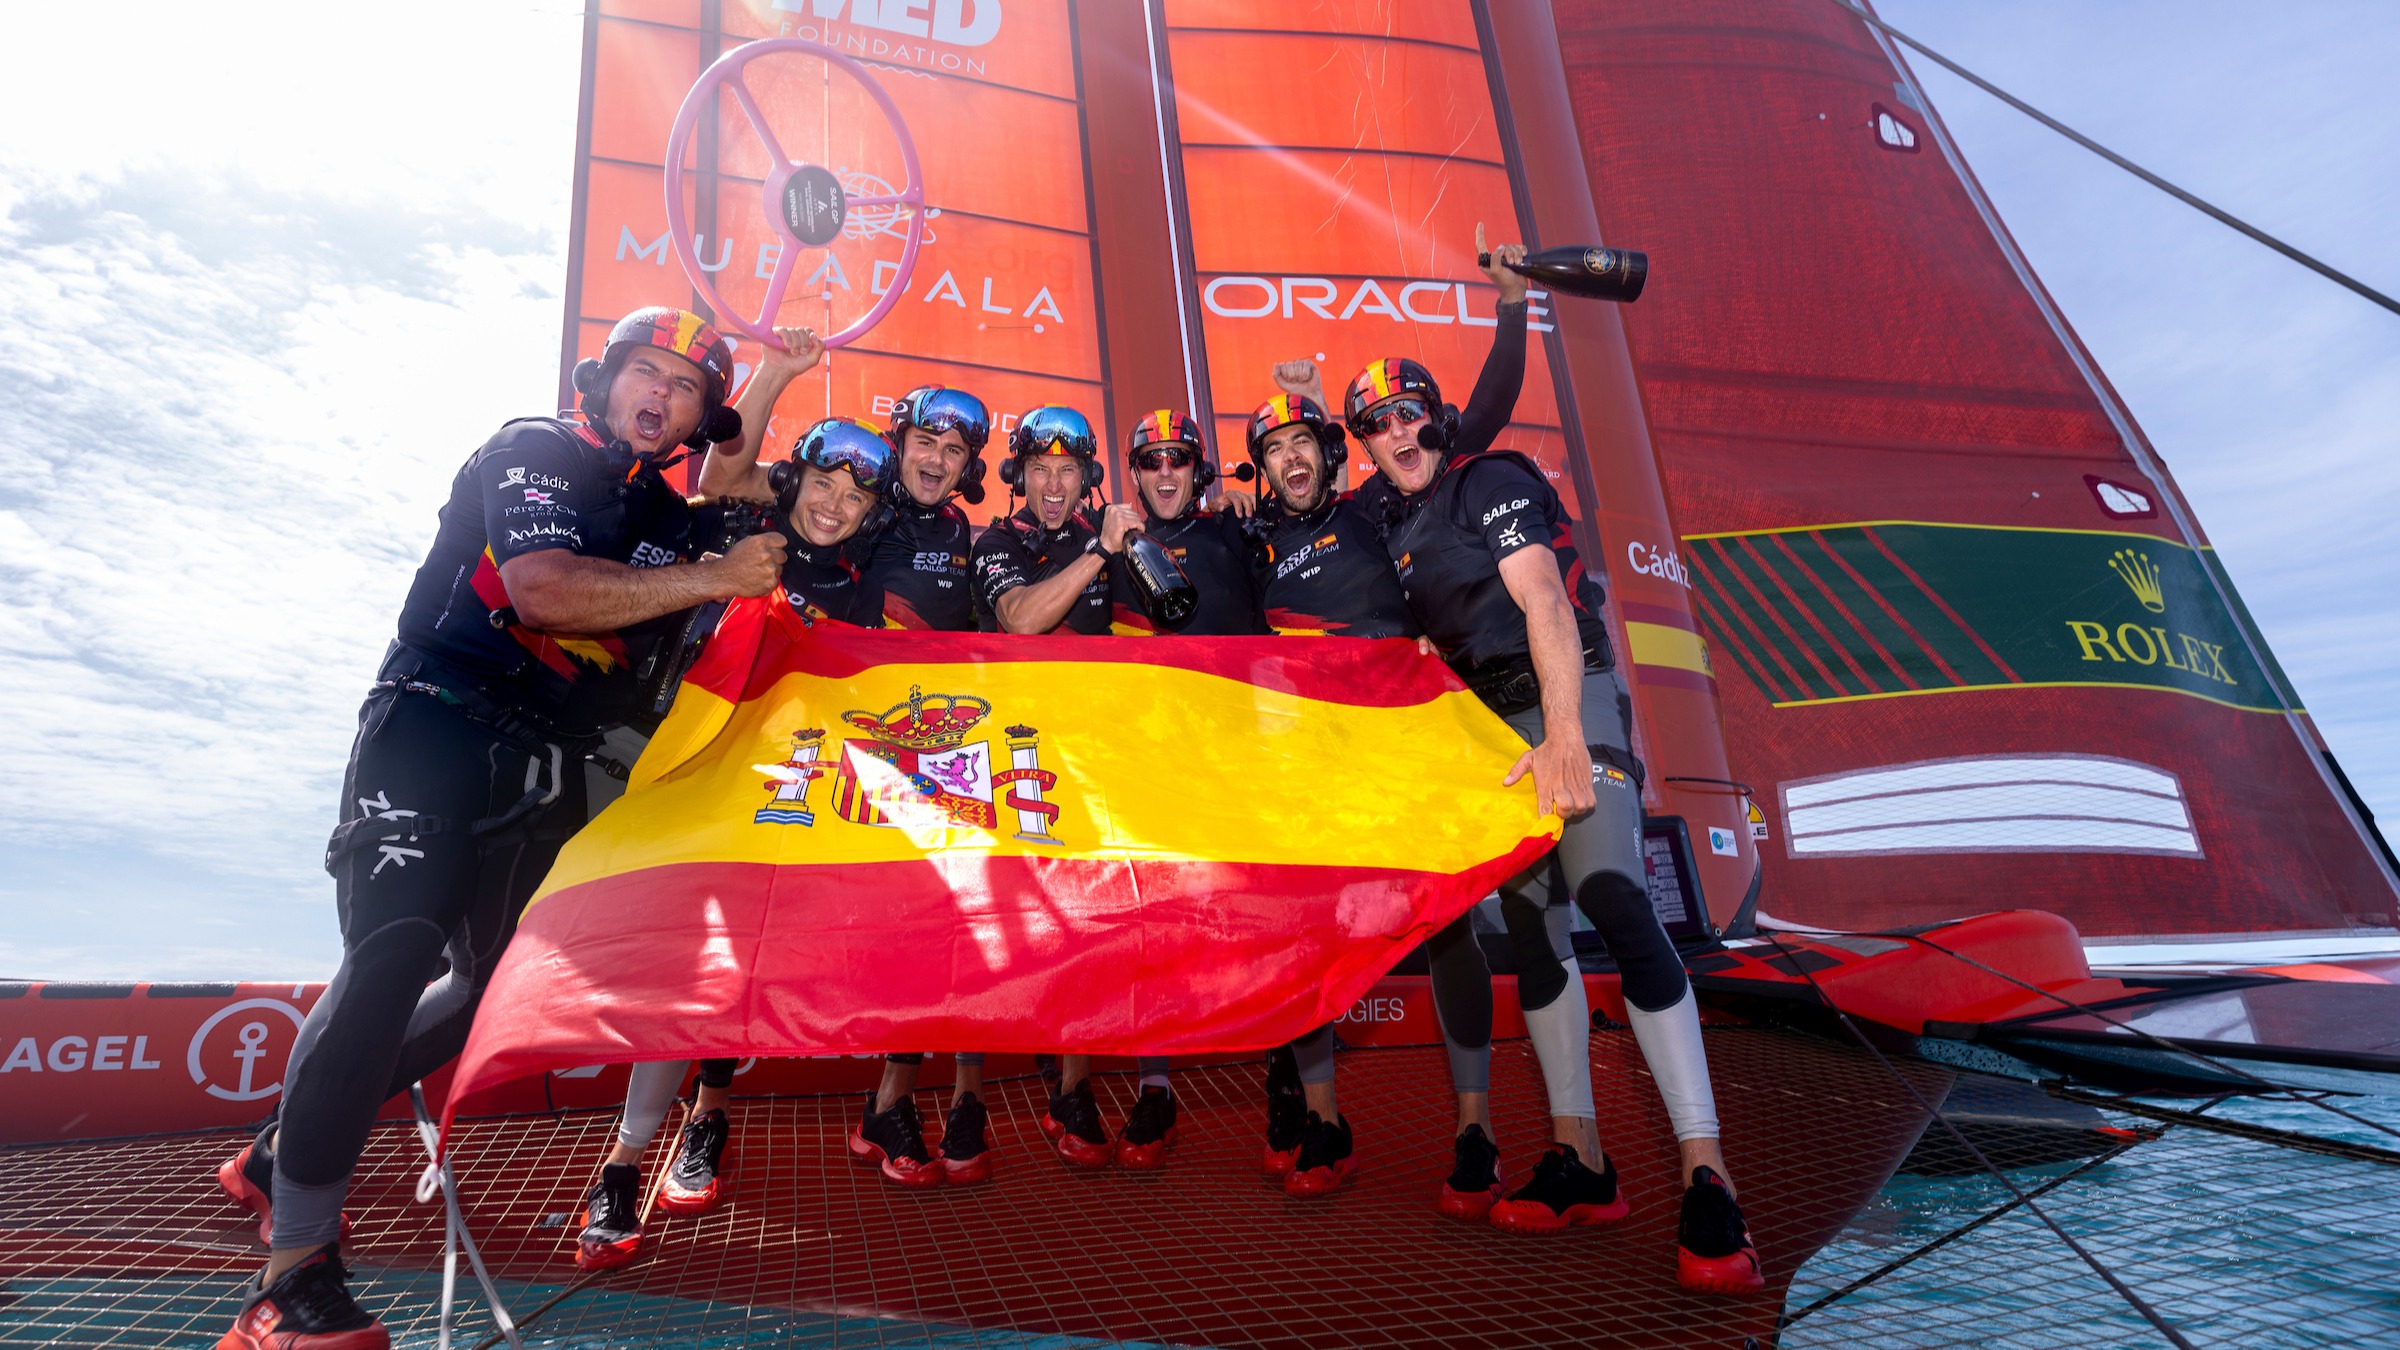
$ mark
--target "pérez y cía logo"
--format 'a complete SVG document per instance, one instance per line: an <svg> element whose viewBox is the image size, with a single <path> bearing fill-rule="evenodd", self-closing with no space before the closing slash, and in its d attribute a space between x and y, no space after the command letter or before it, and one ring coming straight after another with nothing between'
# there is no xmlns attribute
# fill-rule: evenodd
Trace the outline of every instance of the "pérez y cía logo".
<svg viewBox="0 0 2400 1350"><path fill-rule="evenodd" d="M2228 686L2239 683L2223 663L2224 645L2161 626L2132 621L2118 623L2112 631L2104 622L2069 619L2066 623L2079 646L2081 661L2166 667ZM2113 553L2106 565L2123 582L2143 609L2164 616L2167 606L2161 572L2147 553L2124 547Z"/></svg>

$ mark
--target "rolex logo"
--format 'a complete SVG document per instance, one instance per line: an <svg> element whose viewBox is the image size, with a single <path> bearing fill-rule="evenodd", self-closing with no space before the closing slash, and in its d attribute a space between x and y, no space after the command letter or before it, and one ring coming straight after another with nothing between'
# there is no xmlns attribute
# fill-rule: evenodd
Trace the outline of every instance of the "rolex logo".
<svg viewBox="0 0 2400 1350"><path fill-rule="evenodd" d="M2146 554L2120 548L2110 559L2108 565L2127 585L2145 609L2153 613L2164 613L2166 608L2159 571Z"/></svg>

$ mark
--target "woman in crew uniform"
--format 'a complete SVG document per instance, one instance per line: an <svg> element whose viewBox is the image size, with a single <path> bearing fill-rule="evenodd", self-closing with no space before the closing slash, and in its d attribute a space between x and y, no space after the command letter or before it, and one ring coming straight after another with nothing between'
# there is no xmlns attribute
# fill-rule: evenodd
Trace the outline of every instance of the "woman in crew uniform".
<svg viewBox="0 0 2400 1350"><path fill-rule="evenodd" d="M786 546L780 589L784 599L808 621L874 627L883 624L884 596L862 561L874 536L893 515L887 497L898 475L900 455L882 432L863 422L828 418L806 430L788 462L763 471L776 505L775 529ZM634 1066L615 1143L589 1193L574 1263L583 1270L605 1270L631 1261L641 1245L639 1164L690 1066L684 1061L653 1061ZM730 1132L724 1106L737 1060L702 1060L694 1109L660 1190L659 1204L673 1214L696 1215L714 1208L724 1195L718 1171ZM723 530L703 506L703 529L712 534ZM737 501L712 510L739 510Z"/></svg>
<svg viewBox="0 0 2400 1350"><path fill-rule="evenodd" d="M1064 406L1048 405L1024 413L1009 438L1010 457L999 465L999 476L1013 496L1024 495L1025 507L993 523L975 543L971 566L980 618L986 630L1022 634L1077 633L1096 636L1110 634L1111 559L1123 553L1128 535L1141 527L1142 517L1123 503L1103 507L1096 528L1086 515L1086 500L1104 481L1097 436L1085 415ZM1139 1099L1125 1130L1134 1140L1112 1140L1101 1120L1089 1076L1089 1054L1060 1054L1057 1078L1041 1126L1066 1163L1083 1168L1158 1166L1170 1137L1173 1111L1144 1110ZM1164 1075L1164 1059L1143 1059L1143 1075Z"/></svg>
<svg viewBox="0 0 2400 1350"><path fill-rule="evenodd" d="M1686 1183L1679 1236L1679 1277L1688 1287L1741 1293L1763 1287L1758 1261L1726 1174L1694 998L1679 959L1647 900L1636 762L1630 752L1630 698L1615 666L1602 616L1603 593L1571 545L1571 520L1538 466L1512 452L1486 453L1513 408L1525 333L1525 281L1501 265L1524 253L1514 245L1493 249L1489 273L1500 292L1494 353L1463 416L1442 403L1431 374L1412 360L1377 360L1350 383L1345 419L1381 469L1385 544L1413 613L1451 668L1529 744L1507 781L1533 776L1540 808L1568 822L1552 856L1502 888L1529 1029L1548 1084L1555 1139L1525 1186L1491 1208L1492 1223L1521 1232L1549 1232L1622 1218L1627 1211L1613 1163L1600 1149L1589 1078L1588 1013L1580 977L1556 957L1564 943L1563 902L1570 900L1591 920L1618 966L1631 1022L1678 1137Z"/></svg>
<svg viewBox="0 0 2400 1350"><path fill-rule="evenodd" d="M915 631L972 631L975 627L973 593L968 570L973 530L954 497L980 502L991 418L983 402L965 391L930 384L912 390L894 402L888 434L900 453L890 492L891 520L867 541L866 579L881 590L884 626ZM865 1104L848 1147L855 1158L876 1164L887 1181L910 1187L982 1183L992 1174L981 1052L961 1052L955 1056L955 1087L938 1149L927 1148L922 1119L911 1097L924 1056L920 1053L887 1054L884 1076ZM782 349L767 348L739 403L749 427L763 428L788 384L821 361L824 346L809 327L778 328ZM703 476L703 488L753 497L765 492L767 468L757 464L758 435L713 454Z"/></svg>

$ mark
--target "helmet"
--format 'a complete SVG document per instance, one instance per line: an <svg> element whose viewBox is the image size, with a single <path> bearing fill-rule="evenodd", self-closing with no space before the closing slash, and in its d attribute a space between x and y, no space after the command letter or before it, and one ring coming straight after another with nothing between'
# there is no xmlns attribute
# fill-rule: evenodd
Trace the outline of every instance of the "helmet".
<svg viewBox="0 0 2400 1350"><path fill-rule="evenodd" d="M862 420L829 417L810 426L794 445L792 459L774 466L768 479L782 511L790 512L799 490L802 464L825 472L848 469L859 487L876 495L877 503L859 528L860 535L872 533L889 521L893 509L888 499L898 480L899 455L890 437Z"/></svg>
<svg viewBox="0 0 2400 1350"><path fill-rule="evenodd" d="M701 425L685 443L695 449L741 436L740 416L725 406L734 370L733 345L696 313L668 307L646 307L624 316L612 329L597 360L587 359L576 365L571 379L589 420L605 422L608 388L634 349L645 347L665 349L692 362L706 376L705 410Z"/></svg>
<svg viewBox="0 0 2400 1350"><path fill-rule="evenodd" d="M990 413L982 401L968 393L938 385L924 385L910 391L897 401L891 413L889 436L895 446L905 446L905 431L915 426L936 434L955 429L969 450L969 459L959 478L957 493L970 504L979 503L985 495L980 484L986 469L981 455L990 435Z"/></svg>
<svg viewBox="0 0 2400 1350"><path fill-rule="evenodd" d="M1142 451L1154 446L1180 443L1189 445L1198 455L1195 477L1195 491L1204 491L1216 480L1217 470L1209 458L1199 425L1193 418L1169 409L1158 409L1143 415L1129 435L1127 446L1128 463L1131 468Z"/></svg>
<svg viewBox="0 0 2400 1350"><path fill-rule="evenodd" d="M1303 396L1283 394L1264 402L1251 416L1246 433L1247 451L1250 460L1263 474L1263 441L1273 432L1289 425L1303 422L1311 427L1322 450L1328 477L1337 474L1347 461L1348 453L1343 429L1333 423L1314 401Z"/></svg>
<svg viewBox="0 0 2400 1350"><path fill-rule="evenodd" d="M1439 409L1442 402L1437 382L1422 364L1412 359L1390 357L1373 361L1350 382L1345 397L1345 420L1351 432L1363 438L1367 433L1362 422L1363 414L1374 403L1397 394L1414 393L1422 395L1430 410Z"/></svg>
<svg viewBox="0 0 2400 1350"><path fill-rule="evenodd" d="M1098 440L1087 418L1080 411L1061 405L1045 405L1025 412L1009 436L1010 458L999 465L1000 480L1014 491L1023 485L1023 459L1038 455L1071 455L1081 460L1085 469L1084 484L1087 491L1100 487L1105 482L1105 470L1098 460Z"/></svg>

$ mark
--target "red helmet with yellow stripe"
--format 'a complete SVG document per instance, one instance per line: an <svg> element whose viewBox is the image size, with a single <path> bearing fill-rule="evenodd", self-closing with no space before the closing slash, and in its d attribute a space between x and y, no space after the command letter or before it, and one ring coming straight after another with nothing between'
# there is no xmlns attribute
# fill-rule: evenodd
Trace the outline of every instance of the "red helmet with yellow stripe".
<svg viewBox="0 0 2400 1350"><path fill-rule="evenodd" d="M1195 419L1171 409L1157 409L1142 415L1128 435L1127 450L1129 467L1138 467L1138 460L1144 451L1157 446L1176 444L1189 445L1197 457L1195 490L1204 490L1215 481L1217 470L1210 460L1200 426Z"/></svg>
<svg viewBox="0 0 2400 1350"><path fill-rule="evenodd" d="M1344 433L1313 400L1301 395L1279 394L1259 406L1248 421L1246 447L1249 460L1263 473L1263 442L1275 431L1292 424L1305 424L1311 427L1323 452L1327 477L1335 477L1346 462L1347 456Z"/></svg>
<svg viewBox="0 0 2400 1350"><path fill-rule="evenodd" d="M1416 394L1423 398L1429 410L1441 408L1442 402L1437 382L1421 363L1409 358L1387 357L1372 362L1351 381L1345 397L1345 420L1353 434L1366 436L1361 420L1367 409L1383 399L1402 394Z"/></svg>
<svg viewBox="0 0 2400 1350"><path fill-rule="evenodd" d="M684 358L702 371L705 381L703 422L687 443L697 450L709 442L735 439L741 435L739 418L725 407L734 371L734 347L709 323L693 312L669 307L646 307L627 314L612 328L599 358L580 361L572 373L573 384L581 397L581 407L591 422L605 422L607 389L634 349L645 347L663 349Z"/></svg>

